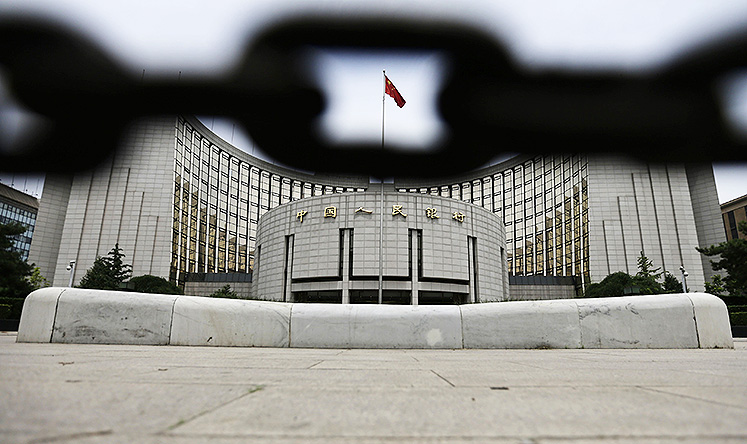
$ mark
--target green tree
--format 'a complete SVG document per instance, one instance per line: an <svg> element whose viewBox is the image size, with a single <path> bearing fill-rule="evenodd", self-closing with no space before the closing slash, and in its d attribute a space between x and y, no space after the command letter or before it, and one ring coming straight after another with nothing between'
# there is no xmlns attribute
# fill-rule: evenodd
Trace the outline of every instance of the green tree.
<svg viewBox="0 0 747 444"><path fill-rule="evenodd" d="M34 290L47 287L51 285L47 279L42 275L39 267L32 264L33 269L31 275L27 276L27 281L30 283Z"/></svg>
<svg viewBox="0 0 747 444"><path fill-rule="evenodd" d="M28 294L34 290L33 286L29 283L28 278L32 273L32 266L23 260L19 252L10 250L13 245L13 237L21 234L26 231L26 227L19 223L12 223L8 224L0 224L0 297L25 298Z"/></svg>
<svg viewBox="0 0 747 444"><path fill-rule="evenodd" d="M663 292L662 286L658 281L663 274L660 267L654 267L652 261L647 258L642 250L638 259L637 258L638 271L634 278L635 283L639 288L640 294L659 294Z"/></svg>
<svg viewBox="0 0 747 444"><path fill-rule="evenodd" d="M705 282L705 289L707 293L717 296L724 296L728 293L724 285L722 276L718 275L713 275L710 282Z"/></svg>
<svg viewBox="0 0 747 444"><path fill-rule="evenodd" d="M104 257L97 257L92 267L87 270L78 287L92 289L116 290L120 289L121 285L126 279L130 277L132 269L131 265L124 263L123 259L125 256L122 252L117 243L113 249Z"/></svg>
<svg viewBox="0 0 747 444"><path fill-rule="evenodd" d="M682 293L682 284L675 276L668 272L664 272L664 280L662 288L664 293Z"/></svg>
<svg viewBox="0 0 747 444"><path fill-rule="evenodd" d="M231 289L230 285L227 284L212 294L208 297L219 298L240 299L237 293Z"/></svg>
<svg viewBox="0 0 747 444"><path fill-rule="evenodd" d="M141 275L143 276L132 277L126 284L128 289L135 292L145 293L166 294L182 294L181 288L167 280L161 277L150 275Z"/></svg>
<svg viewBox="0 0 747 444"><path fill-rule="evenodd" d="M682 291L682 287L680 283L674 276L667 272L662 272L660 267L655 267L652 261L641 250L641 254L637 260L638 271L634 277L622 271L613 273L604 278L601 282L588 285L584 294L585 297L609 297L640 294L645 295L668 293L678 293Z"/></svg>
<svg viewBox="0 0 747 444"><path fill-rule="evenodd" d="M740 296L747 295L747 240L738 238L707 247L703 248L697 247L696 249L701 253L710 257L716 257L718 260L711 260L710 262L714 271L727 271L727 276L722 279L723 283L723 288L732 296ZM738 226L739 231L747 236L747 221L741 221Z"/></svg>

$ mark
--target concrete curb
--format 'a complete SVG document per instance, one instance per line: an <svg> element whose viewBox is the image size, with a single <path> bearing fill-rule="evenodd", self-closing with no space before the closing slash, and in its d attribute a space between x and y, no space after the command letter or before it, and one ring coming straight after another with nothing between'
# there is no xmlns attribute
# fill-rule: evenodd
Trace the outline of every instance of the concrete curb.
<svg viewBox="0 0 747 444"><path fill-rule="evenodd" d="M32 293L26 298L19 327L18 342L51 342L206 346L349 348L521 348L734 348L726 306L718 297L702 293L591 299L577 299L488 303L457 306L416 306L315 304L292 304L264 301L254 301L64 288L45 288Z"/></svg>
<svg viewBox="0 0 747 444"><path fill-rule="evenodd" d="M294 304L291 319L291 346L302 348L414 348L423 349L432 348L451 349L462 348L462 336L459 306L412 306L340 304Z"/></svg>
<svg viewBox="0 0 747 444"><path fill-rule="evenodd" d="M566 299L561 300L523 301L465 305L461 306L464 341L464 348L532 349L537 348L581 348L581 339L578 310L575 301Z"/></svg>
<svg viewBox="0 0 747 444"><path fill-rule="evenodd" d="M200 297L178 297L174 305L174 312L171 331L171 345L195 345L265 347L288 347L291 305L282 303Z"/></svg>
<svg viewBox="0 0 747 444"><path fill-rule="evenodd" d="M17 342L51 342L57 307L59 297L67 288L44 288L35 291L28 295L24 302L19 324Z"/></svg>
<svg viewBox="0 0 747 444"><path fill-rule="evenodd" d="M137 293L75 289L63 290L58 299L51 342L65 343L118 344L149 345L168 345L171 327L173 307L177 297L172 295L154 295Z"/></svg>
<svg viewBox="0 0 747 444"><path fill-rule="evenodd" d="M699 348L692 304L686 295L657 295L655 296L635 296L616 298L582 299L577 300L581 330L582 348Z"/></svg>
<svg viewBox="0 0 747 444"><path fill-rule="evenodd" d="M731 331L728 311L724 302L720 299L709 294L701 293L689 293L687 295L692 302L699 343L700 348L733 348L733 341Z"/></svg>

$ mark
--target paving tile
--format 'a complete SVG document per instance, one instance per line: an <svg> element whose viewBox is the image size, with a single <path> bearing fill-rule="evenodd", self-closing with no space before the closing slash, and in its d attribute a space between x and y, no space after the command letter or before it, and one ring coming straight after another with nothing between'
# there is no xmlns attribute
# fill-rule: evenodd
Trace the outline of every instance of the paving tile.
<svg viewBox="0 0 747 444"><path fill-rule="evenodd" d="M570 443L747 443L747 341L736 340L734 350L343 350L54 344L15 344L15 335L0 335L0 443L22 443L220 443L268 442L289 443L380 443L403 442L531 444Z"/></svg>

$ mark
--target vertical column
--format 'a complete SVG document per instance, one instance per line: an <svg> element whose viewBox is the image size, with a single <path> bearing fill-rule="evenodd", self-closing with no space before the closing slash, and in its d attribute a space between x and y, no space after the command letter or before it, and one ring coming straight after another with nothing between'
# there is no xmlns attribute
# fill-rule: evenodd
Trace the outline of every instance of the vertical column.
<svg viewBox="0 0 747 444"><path fill-rule="evenodd" d="M292 269L294 249L294 235L290 235L286 236L285 249L285 256L283 276L284 280L283 291L283 302L293 302L293 298L291 290L292 278ZM258 261L258 257L254 260Z"/></svg>
<svg viewBox="0 0 747 444"><path fill-rule="evenodd" d="M506 260L506 254L505 249L501 246L500 251L501 264L505 264L502 266L504 267L501 276L503 293L500 300L504 301L509 300L510 296L510 291L508 279L508 271L506 266L505 268Z"/></svg>
<svg viewBox="0 0 747 444"><path fill-rule="evenodd" d="M469 296L468 294L469 303L474 303L478 302L477 291L476 246L476 238L469 236L467 238L468 249L469 283Z"/></svg>
<svg viewBox="0 0 747 444"><path fill-rule="evenodd" d="M383 224L384 202L384 187L383 178L381 178L380 200L379 211L380 214L379 219L379 255L378 296L378 304L383 304Z"/></svg>
<svg viewBox="0 0 747 444"><path fill-rule="evenodd" d="M419 276L419 262L420 256L419 251L420 245L418 233L418 230L409 230L410 256L410 266L411 288L411 303L413 306L417 306L419 302L418 294L419 286L418 280Z"/></svg>
<svg viewBox="0 0 747 444"><path fill-rule="evenodd" d="M351 241L351 237L352 229L341 229L341 246L340 250L342 289L342 304L350 304L350 279Z"/></svg>

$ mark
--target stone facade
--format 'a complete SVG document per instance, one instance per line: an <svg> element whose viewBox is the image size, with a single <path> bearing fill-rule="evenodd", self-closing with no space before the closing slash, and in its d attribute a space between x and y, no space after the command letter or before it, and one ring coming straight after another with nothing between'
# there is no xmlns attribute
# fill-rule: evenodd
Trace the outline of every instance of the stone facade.
<svg viewBox="0 0 747 444"><path fill-rule="evenodd" d="M708 262L703 260L695 247L709 245L719 240L719 232L714 232L711 214L717 206L717 197L711 167L689 169L680 164L647 164L620 157L599 157L590 162L589 186L593 190L589 198L590 242L590 257L602 259L591 262L591 274L596 282L617 271L636 274L638 257L643 253L658 267L680 279L679 267L683 265L689 274L688 287L699 291L704 288Z"/></svg>
<svg viewBox="0 0 747 444"><path fill-rule="evenodd" d="M118 242L126 256L125 261L132 264L134 276L148 274L164 277L169 275L172 215L173 166L175 127L173 118L162 118L139 122L117 152L109 159L94 170L75 174L72 178L54 177L45 186L40 207L41 218L40 237L32 244L31 258L39 264L43 274L56 286L67 286L71 274L66 268L71 260L76 260L74 283L78 283L97 256L106 255Z"/></svg>
<svg viewBox="0 0 747 444"><path fill-rule="evenodd" d="M571 299L579 296L580 285L577 285L576 279L572 277L563 277L541 276L536 275L532 276L509 276L509 301L536 300Z"/></svg>
<svg viewBox="0 0 747 444"><path fill-rule="evenodd" d="M194 118L162 117L137 122L112 157L94 170L76 173L72 176L48 176L40 204L39 237L31 245L30 259L39 265L44 275L57 286L67 286L70 276L66 268L71 260L77 261L73 282L78 283L97 256L105 256L117 242L126 254L125 261L133 265L133 276L151 274L184 284L184 276L193 273L250 273L253 259L256 226L259 216L271 208L296 198L327 193L361 190L362 179L329 178L325 179L285 169L252 157L223 141ZM293 181L288 176L289 172L295 176Z"/></svg>
<svg viewBox="0 0 747 444"><path fill-rule="evenodd" d="M68 175L56 175L48 174L45 178L44 191L40 203L34 235L29 253L29 262L34 263L39 267L41 273L50 283L54 284L54 275L59 261L66 261L75 260L75 257L59 257L63 231L73 178ZM63 281L58 281L56 285L64 285Z"/></svg>
<svg viewBox="0 0 747 444"><path fill-rule="evenodd" d="M260 220L257 240L258 256L255 263L253 293L255 298L287 302L308 301L378 303L379 275L382 283L382 303L455 303L498 301L506 299L508 294L508 277L505 265L505 236L502 224L497 216L482 208L456 200L435 196L397 193L392 190L382 194L376 192L354 193L308 198L283 205L265 214Z"/></svg>
<svg viewBox="0 0 747 444"><path fill-rule="evenodd" d="M718 199L711 165L651 164L619 156L546 155L542 156L519 156L494 166L460 176L436 181L400 180L394 183L400 191L446 195L478 204L501 216L506 226L509 274L513 276L571 276L579 278L581 286L600 281L609 274L619 271L633 274L637 272L637 258L643 253L658 267L680 279L679 267L684 266L689 273L688 286L692 291L701 291L712 272L707 260L694 249L698 246L707 246L724 240L723 229L719 230Z"/></svg>
<svg viewBox="0 0 747 444"><path fill-rule="evenodd" d="M247 299L251 298L251 290L252 284L249 282L191 282L185 282L184 293L191 296L209 296L222 288L226 284L230 285L231 290L237 293L237 296L242 299Z"/></svg>

